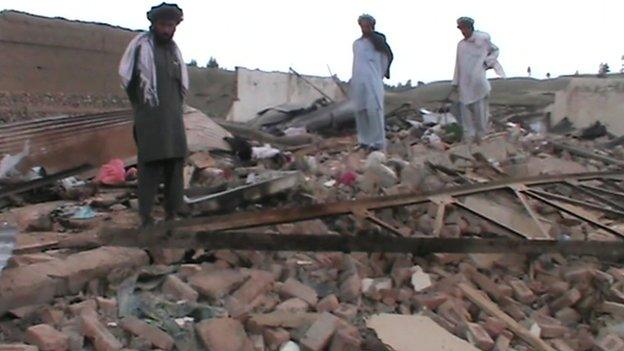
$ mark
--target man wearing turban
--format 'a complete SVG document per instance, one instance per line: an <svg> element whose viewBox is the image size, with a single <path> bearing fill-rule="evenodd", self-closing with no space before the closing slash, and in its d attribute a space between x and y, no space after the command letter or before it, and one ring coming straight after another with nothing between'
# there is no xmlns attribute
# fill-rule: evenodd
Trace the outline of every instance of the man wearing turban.
<svg viewBox="0 0 624 351"><path fill-rule="evenodd" d="M177 5L164 3L153 7L146 15L151 24L149 31L137 35L129 44L120 62L119 71L123 85L133 106L134 114L134 135L138 153L138 192L141 227L144 228L153 224L152 209L159 185L163 181L164 187L166 220L173 220L177 216L183 200L183 172L184 160L187 155L187 144L183 119L183 101L188 88L188 73L180 51L173 39L176 28L183 18L183 12Z"/></svg>
<svg viewBox="0 0 624 351"><path fill-rule="evenodd" d="M486 77L486 71L493 68L499 76L504 77L504 72L497 60L500 50L491 42L489 34L474 29L474 19L467 17L462 17L457 20L457 27L461 32L464 38L458 43L455 69L453 81L453 92L457 91L460 105L460 111L464 140L479 142L487 132L489 111L488 98L491 90L491 86Z"/></svg>
<svg viewBox="0 0 624 351"><path fill-rule="evenodd" d="M384 90L383 77L390 78L390 65L393 59L393 54L383 34L375 31L376 20L368 14L364 14L357 19L363 35L353 43L353 64L352 77L350 83L350 98L355 110L358 142L362 148L370 150L383 150L385 145L384 96Z"/></svg>

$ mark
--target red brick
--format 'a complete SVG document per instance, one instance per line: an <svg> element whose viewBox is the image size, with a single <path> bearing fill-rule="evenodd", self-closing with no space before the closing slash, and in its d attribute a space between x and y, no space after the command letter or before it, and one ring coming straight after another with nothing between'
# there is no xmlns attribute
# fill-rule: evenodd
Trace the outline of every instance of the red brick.
<svg viewBox="0 0 624 351"><path fill-rule="evenodd" d="M289 278L285 283L281 285L279 293L283 297L296 297L306 301L309 305L314 306L318 301L318 296L315 290L310 287L305 285L293 278Z"/></svg>
<svg viewBox="0 0 624 351"><path fill-rule="evenodd" d="M38 347L32 345L18 344L0 344L0 351L39 351Z"/></svg>
<svg viewBox="0 0 624 351"><path fill-rule="evenodd" d="M225 306L232 317L237 318L249 312L253 305L254 300L270 289L275 279L272 273L264 271L252 271L250 274L251 277L237 290L225 300Z"/></svg>
<svg viewBox="0 0 624 351"><path fill-rule="evenodd" d="M95 299L89 299L79 303L75 303L71 305L68 307L71 312L74 316L78 316L86 309L94 311L97 311L97 303Z"/></svg>
<svg viewBox="0 0 624 351"><path fill-rule="evenodd" d="M118 306L117 302L115 298L109 298L111 299L100 297L96 297L96 301L100 312L101 313L106 316L112 318L116 318L118 313Z"/></svg>
<svg viewBox="0 0 624 351"><path fill-rule="evenodd" d="M349 332L341 329L336 332L332 338L329 349L329 351L360 351L362 342L361 338L353 335Z"/></svg>
<svg viewBox="0 0 624 351"><path fill-rule="evenodd" d="M478 324L474 323L467 323L467 338L478 348L482 350L491 350L494 346L495 342L489 335L483 327Z"/></svg>
<svg viewBox="0 0 624 351"><path fill-rule="evenodd" d="M550 341L552 345L557 351L574 351L574 350L565 340L561 339L554 339Z"/></svg>
<svg viewBox="0 0 624 351"><path fill-rule="evenodd" d="M150 249L150 254L153 259L153 263L159 265L171 265L179 262L183 260L185 255L185 249L158 248L154 249Z"/></svg>
<svg viewBox="0 0 624 351"><path fill-rule="evenodd" d="M124 347L107 328L102 324L101 324L97 318L97 314L93 313L90 311L86 311L86 313L81 313L82 329L86 337L90 339L94 346L96 351L116 351L120 350Z"/></svg>
<svg viewBox="0 0 624 351"><path fill-rule="evenodd" d="M26 332L25 338L28 343L36 345L41 351L64 351L69 349L69 340L68 336L58 331L49 325L45 324L41 324L35 326L29 327Z"/></svg>
<svg viewBox="0 0 624 351"><path fill-rule="evenodd" d="M183 264L179 266L178 273L177 273L180 279L187 280L191 277L201 272L202 271L202 267L200 265L196 264Z"/></svg>
<svg viewBox="0 0 624 351"><path fill-rule="evenodd" d="M518 279L510 279L509 284L513 290L514 296L517 300L523 303L529 304L535 301L536 297L534 293L530 290L524 282Z"/></svg>
<svg viewBox="0 0 624 351"><path fill-rule="evenodd" d="M338 326L339 318L325 311L312 325L305 334L303 338L300 342L300 344L302 351L320 351L326 348Z"/></svg>
<svg viewBox="0 0 624 351"><path fill-rule="evenodd" d="M348 321L350 321L354 320L358 313L358 308L356 305L344 303L341 303L339 307L334 311L333 312L335 315Z"/></svg>
<svg viewBox="0 0 624 351"><path fill-rule="evenodd" d="M596 346L598 350L603 351L619 351L624 350L624 342L621 338L613 334L609 334L597 340Z"/></svg>
<svg viewBox="0 0 624 351"><path fill-rule="evenodd" d="M340 300L346 302L357 302L361 295L362 283L360 278L358 274L352 274L343 281L340 286Z"/></svg>
<svg viewBox="0 0 624 351"><path fill-rule="evenodd" d="M624 281L624 269L620 268L612 267L607 270L607 273L614 277L616 280L620 281Z"/></svg>
<svg viewBox="0 0 624 351"><path fill-rule="evenodd" d="M253 351L267 351L264 340L263 336L259 334L251 334L253 335L249 335L250 340L251 340Z"/></svg>
<svg viewBox="0 0 624 351"><path fill-rule="evenodd" d="M48 306L46 306L39 312L39 316L42 322L43 322L54 327L59 327L63 322L65 317L63 311L59 309Z"/></svg>
<svg viewBox="0 0 624 351"><path fill-rule="evenodd" d="M582 297L582 295L579 290L573 288L565 293L560 297L555 300L550 304L550 308L554 311L558 311L566 307L572 306L578 302Z"/></svg>
<svg viewBox="0 0 624 351"><path fill-rule="evenodd" d="M247 277L246 275L237 270L226 269L228 270L217 270L209 272L201 272L189 278L189 284L202 295L214 300L219 299L228 294L239 284L243 282Z"/></svg>
<svg viewBox="0 0 624 351"><path fill-rule="evenodd" d="M309 308L309 307L308 303L298 298L291 298L277 305L275 309L279 311L303 312L307 312Z"/></svg>
<svg viewBox="0 0 624 351"><path fill-rule="evenodd" d="M553 296L558 296L570 290L570 285L568 282L562 281L557 281L550 284L546 285L547 292Z"/></svg>
<svg viewBox="0 0 624 351"><path fill-rule="evenodd" d="M598 304L597 310L604 313L608 313L613 315L617 317L624 317L624 304L608 301L606 301L599 305Z"/></svg>
<svg viewBox="0 0 624 351"><path fill-rule="evenodd" d="M543 338L558 338L562 337L565 333L569 331L566 327L562 325L560 321L554 318L547 316L539 314L533 314L532 318L535 322L541 328L541 332L540 336Z"/></svg>
<svg viewBox="0 0 624 351"><path fill-rule="evenodd" d="M430 293L420 294L414 295L414 299L417 305L421 308L426 308L430 310L434 310L447 301L449 298L448 294L437 292L432 292Z"/></svg>
<svg viewBox="0 0 624 351"><path fill-rule="evenodd" d="M238 320L230 318L216 318L202 321L195 326L199 337L203 344L208 350L231 351L253 351L253 347L242 325Z"/></svg>
<svg viewBox="0 0 624 351"><path fill-rule="evenodd" d="M319 301L316 306L316 310L319 312L332 312L337 309L340 305L340 303L338 299L334 294L330 294Z"/></svg>
<svg viewBox="0 0 624 351"><path fill-rule="evenodd" d="M492 338L496 338L498 336L506 329L506 325L504 322L497 318L493 317L486 317L484 323L483 322L483 327L488 333Z"/></svg>
<svg viewBox="0 0 624 351"><path fill-rule="evenodd" d="M120 326L125 330L130 333L140 337L148 341L152 345L163 350L170 350L174 347L174 342L173 338L163 331L135 317L126 317L120 322Z"/></svg>
<svg viewBox="0 0 624 351"><path fill-rule="evenodd" d="M517 321L520 321L526 318L526 315L523 309L523 306L516 301L507 297L501 299L500 306L502 310L508 314Z"/></svg>
<svg viewBox="0 0 624 351"><path fill-rule="evenodd" d="M266 344L270 350L276 350L282 345L290 340L290 333L286 330L282 328L273 329L269 328L270 329L265 329L263 334L264 340Z"/></svg>
<svg viewBox="0 0 624 351"><path fill-rule="evenodd" d="M593 278L595 269L588 267L578 267L567 270L563 275L565 280L571 283L578 283L586 281L590 281Z"/></svg>
<svg viewBox="0 0 624 351"><path fill-rule="evenodd" d="M398 291L397 300L401 302L407 303L411 301L415 294L413 290L414 289L406 288L400 288Z"/></svg>
<svg viewBox="0 0 624 351"><path fill-rule="evenodd" d="M513 339L513 335L510 331L505 331L499 335L496 339L495 345L493 351L508 351L510 348L511 340Z"/></svg>
<svg viewBox="0 0 624 351"><path fill-rule="evenodd" d="M579 322L580 321L582 317L575 309L568 307L566 307L556 312L555 317L557 319L566 325L572 325Z"/></svg>
<svg viewBox="0 0 624 351"><path fill-rule="evenodd" d="M187 284L180 279L174 275L168 275L165 279L162 288L162 292L167 295L178 301L183 300L189 302L196 302L199 296L198 292L193 289L189 284Z"/></svg>

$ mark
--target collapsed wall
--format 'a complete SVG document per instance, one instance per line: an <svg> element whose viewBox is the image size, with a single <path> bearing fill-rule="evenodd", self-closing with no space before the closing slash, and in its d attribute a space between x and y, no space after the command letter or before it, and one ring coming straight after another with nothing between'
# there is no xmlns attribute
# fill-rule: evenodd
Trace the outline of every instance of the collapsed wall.
<svg viewBox="0 0 624 351"><path fill-rule="evenodd" d="M620 77L611 77L606 79L602 78L573 78L566 89L557 92L555 96L555 101L552 107L551 114L552 122L554 125L566 117L578 128L584 128L589 126L598 121L606 125L609 132L619 136L624 135L624 103L624 78Z"/></svg>

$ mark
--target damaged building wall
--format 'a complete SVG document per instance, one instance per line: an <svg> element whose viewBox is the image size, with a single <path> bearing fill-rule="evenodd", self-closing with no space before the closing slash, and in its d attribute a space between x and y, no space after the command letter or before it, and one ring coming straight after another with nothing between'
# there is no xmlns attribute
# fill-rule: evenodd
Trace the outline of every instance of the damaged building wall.
<svg viewBox="0 0 624 351"><path fill-rule="evenodd" d="M578 128L584 128L589 126L597 121L607 125L608 131L619 136L624 135L624 103L624 77L620 76L612 76L608 78L573 78L567 88L556 93L556 98L551 110L552 125L557 123L566 117Z"/></svg>
<svg viewBox="0 0 624 351"><path fill-rule="evenodd" d="M118 63L128 43L139 32L106 24L72 21L61 18L48 18L10 10L0 12L0 76L0 115L5 122L66 114L72 115L104 112L129 107L117 73ZM212 116L224 117L230 107L234 91L234 72L225 70L189 67L190 85L187 103Z"/></svg>
<svg viewBox="0 0 624 351"><path fill-rule="evenodd" d="M258 112L267 108L285 104L295 104L308 105L323 96L310 85L293 74L281 72L268 72L237 67L236 72L236 97L227 116L227 121L245 122L255 118ZM339 87L331 77L323 77L305 76L305 79L336 101L345 98Z"/></svg>

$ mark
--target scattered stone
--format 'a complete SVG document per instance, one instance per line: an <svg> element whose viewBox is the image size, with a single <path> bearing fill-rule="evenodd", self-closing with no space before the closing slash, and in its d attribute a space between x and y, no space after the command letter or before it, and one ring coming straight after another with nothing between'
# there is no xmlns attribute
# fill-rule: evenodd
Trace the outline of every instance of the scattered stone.
<svg viewBox="0 0 624 351"><path fill-rule="evenodd" d="M182 300L190 302L196 302L199 296L199 293L193 289L190 285L184 282L180 279L174 275L168 275L163 283L162 290L163 293L177 301L181 301Z"/></svg>
<svg viewBox="0 0 624 351"><path fill-rule="evenodd" d="M325 311L319 318L309 329L300 343L303 351L321 351L329 344L330 340L338 326L339 320L337 317Z"/></svg>

